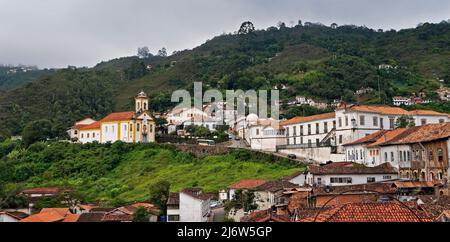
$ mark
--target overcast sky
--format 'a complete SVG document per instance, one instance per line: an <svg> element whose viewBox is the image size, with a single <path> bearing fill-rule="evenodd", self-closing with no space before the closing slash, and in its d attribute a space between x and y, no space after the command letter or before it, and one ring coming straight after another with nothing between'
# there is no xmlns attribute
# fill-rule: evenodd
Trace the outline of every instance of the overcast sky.
<svg viewBox="0 0 450 242"><path fill-rule="evenodd" d="M190 49L219 34L237 30L242 22L248 20L252 21L258 29L274 26L279 21L284 21L287 25L299 19L312 22L320 22L327 25L331 23L365 25L371 28L396 29L415 27L420 22L439 22L450 18L450 0L444 0L276 0L104 0L0 0L0 64L34 64L40 67L64 67L68 65L85 66L92 66L101 61L135 54L138 46L148 46L153 54L164 45L170 53L175 50Z"/></svg>

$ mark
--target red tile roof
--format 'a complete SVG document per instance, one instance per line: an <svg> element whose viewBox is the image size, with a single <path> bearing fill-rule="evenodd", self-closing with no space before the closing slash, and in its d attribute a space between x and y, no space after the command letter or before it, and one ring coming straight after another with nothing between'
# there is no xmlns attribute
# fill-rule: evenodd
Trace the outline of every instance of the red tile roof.
<svg viewBox="0 0 450 242"><path fill-rule="evenodd" d="M45 208L41 209L40 214L44 213L54 213L59 215L63 217L69 214L70 213L69 208Z"/></svg>
<svg viewBox="0 0 450 242"><path fill-rule="evenodd" d="M367 147L370 148L382 145L382 144L387 143L405 134L408 129L404 128L398 128L400 129L392 130L388 131L385 133L374 142L368 145Z"/></svg>
<svg viewBox="0 0 450 242"><path fill-rule="evenodd" d="M282 216L274 214L269 210L259 210L261 211L256 211L251 213L247 216L241 218L241 222L290 222L290 220L289 216Z"/></svg>
<svg viewBox="0 0 450 242"><path fill-rule="evenodd" d="M409 129L402 135L397 137L391 141L386 143L386 145L393 144L409 144L423 142L429 142L442 139L446 139L450 137L450 123L440 123L438 124L431 124L415 127Z"/></svg>
<svg viewBox="0 0 450 242"><path fill-rule="evenodd" d="M316 220L315 220L317 213L300 220L300 222L373 222L431 222L432 220L416 209L409 208L396 202L391 202L383 203L375 202L373 203L354 203L342 205L319 212Z"/></svg>
<svg viewBox="0 0 450 242"><path fill-rule="evenodd" d="M446 113L442 113L430 110L414 110L409 112L410 115L427 116L448 116L448 114Z"/></svg>
<svg viewBox="0 0 450 242"><path fill-rule="evenodd" d="M80 214L70 214L66 216L62 222L77 222L80 217Z"/></svg>
<svg viewBox="0 0 450 242"><path fill-rule="evenodd" d="M373 113L377 113L387 115L409 115L409 112L403 109L398 107L394 107L383 105L370 105L372 106L366 105L353 105L351 106L347 106L346 109L347 111L360 112Z"/></svg>
<svg viewBox="0 0 450 242"><path fill-rule="evenodd" d="M348 146L361 144L372 143L374 142L381 137L388 131L384 130L381 130L379 131L374 133L357 140L346 144L344 144L344 146Z"/></svg>
<svg viewBox="0 0 450 242"><path fill-rule="evenodd" d="M230 189L253 189L267 182L268 181L260 179L257 179L253 180L242 180L229 186Z"/></svg>
<svg viewBox="0 0 450 242"><path fill-rule="evenodd" d="M86 125L78 129L81 130L96 130L100 129L101 123L99 122L95 122L89 125Z"/></svg>
<svg viewBox="0 0 450 242"><path fill-rule="evenodd" d="M100 121L101 122L119 121L128 120L132 119L134 115L134 112L130 111L128 112L120 112L112 113L107 116Z"/></svg>
<svg viewBox="0 0 450 242"><path fill-rule="evenodd" d="M20 220L20 222L59 222L63 220L64 220L64 216L62 216L57 213L39 213L30 216L24 219Z"/></svg>
<svg viewBox="0 0 450 242"><path fill-rule="evenodd" d="M321 166L313 165L308 165L308 172L315 175L344 174L397 174L398 172L395 168L390 165L390 163L384 163L380 165L373 167L369 167L359 164L348 162L337 162Z"/></svg>
<svg viewBox="0 0 450 242"><path fill-rule="evenodd" d="M336 117L335 112L330 112L332 113L326 113L317 115L302 117L296 117L286 121L281 122L280 125L282 126L296 124L300 123L304 123L314 121L326 119L331 119Z"/></svg>

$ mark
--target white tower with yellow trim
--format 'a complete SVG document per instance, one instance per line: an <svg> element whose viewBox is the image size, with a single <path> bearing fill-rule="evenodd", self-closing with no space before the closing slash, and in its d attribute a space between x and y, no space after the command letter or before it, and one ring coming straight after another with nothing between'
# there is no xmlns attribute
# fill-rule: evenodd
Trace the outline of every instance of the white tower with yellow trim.
<svg viewBox="0 0 450 242"><path fill-rule="evenodd" d="M149 107L148 105L149 99L147 95L144 91L141 91L135 98L135 112L138 114L145 111L148 111Z"/></svg>

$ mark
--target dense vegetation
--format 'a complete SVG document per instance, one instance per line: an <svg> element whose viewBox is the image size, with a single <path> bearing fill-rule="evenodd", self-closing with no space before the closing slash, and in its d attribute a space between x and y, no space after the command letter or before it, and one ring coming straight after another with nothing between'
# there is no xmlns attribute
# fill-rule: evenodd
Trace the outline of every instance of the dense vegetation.
<svg viewBox="0 0 450 242"><path fill-rule="evenodd" d="M36 79L42 76L47 75L53 74L56 70L43 69L45 70L40 70L35 67L19 66L17 67L0 65L0 90L6 90L13 89L19 87ZM20 68L27 69L24 71ZM10 72L13 70L15 71L14 73Z"/></svg>
<svg viewBox="0 0 450 242"><path fill-rule="evenodd" d="M351 102L382 103L390 104L392 96L423 92L431 99L437 99L435 91L439 86L438 79L444 79L449 86L450 78L450 23L444 21L438 24L424 23L413 29L384 31L349 25L328 27L320 24L304 23L291 28L283 24L263 30L255 30L250 23L245 23L238 33L219 36L194 49L177 52L169 56L162 50L156 56L146 53L136 57L127 57L101 63L92 69L62 70L51 76L46 76L13 91L6 91L0 95L0 133L19 134L30 121L45 119L51 121L56 136L73 122L86 116L97 118L112 110L128 110L133 106L132 97L142 89L151 95L151 107L157 111L162 111L173 105L170 101L171 92L176 89L183 88L191 90L193 81L203 81L205 89L212 87L222 89L270 89L276 85L284 84L289 87L281 92L281 99L286 100L300 94L324 101L340 99ZM357 101L355 91L361 88L370 88L375 91L366 94ZM383 63L394 67L389 69L378 69ZM294 110L289 113L294 116L299 110Z"/></svg>
<svg viewBox="0 0 450 242"><path fill-rule="evenodd" d="M305 168L286 159L263 155L257 155L251 152L243 150L238 150L226 155L212 156L200 159L188 154L177 151L173 146L157 144L148 145L116 143L104 145L94 144L82 145L59 142L35 143L26 148L17 142L6 140L0 144L0 185L8 187L34 187L51 186L70 187L81 193L86 201L107 202L118 204L125 202L141 201L148 200L150 191L164 190L168 185L161 181L169 182L171 191L179 191L184 188L193 186L203 188L209 192L214 192L242 179L277 179Z"/></svg>

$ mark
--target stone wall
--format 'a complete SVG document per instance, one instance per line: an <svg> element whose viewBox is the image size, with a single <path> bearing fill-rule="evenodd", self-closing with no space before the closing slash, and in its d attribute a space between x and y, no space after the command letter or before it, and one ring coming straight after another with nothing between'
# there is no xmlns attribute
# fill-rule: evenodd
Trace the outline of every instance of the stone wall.
<svg viewBox="0 0 450 242"><path fill-rule="evenodd" d="M177 149L183 152L190 153L194 155L195 157L199 158L214 155L221 155L226 154L230 152L230 148L224 145L206 146L186 144L176 144Z"/></svg>

